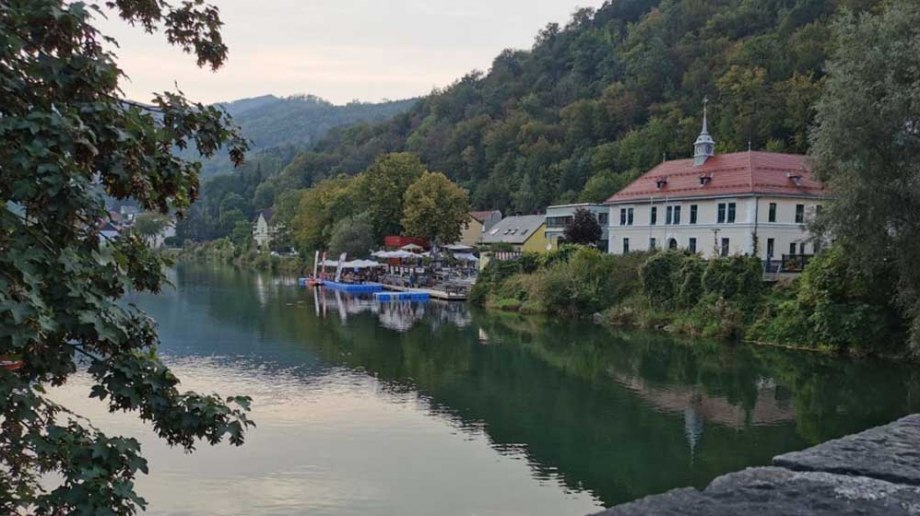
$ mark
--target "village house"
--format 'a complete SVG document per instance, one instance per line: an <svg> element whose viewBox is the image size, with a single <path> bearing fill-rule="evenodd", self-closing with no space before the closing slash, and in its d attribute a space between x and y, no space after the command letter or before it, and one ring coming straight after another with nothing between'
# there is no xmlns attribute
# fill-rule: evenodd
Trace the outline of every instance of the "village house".
<svg viewBox="0 0 920 516"><path fill-rule="evenodd" d="M271 209L266 209L258 212L253 223L252 236L253 240L259 248L264 248L268 246L275 235L277 228L271 221L273 213Z"/></svg>
<svg viewBox="0 0 920 516"><path fill-rule="evenodd" d="M512 250L516 252L545 252L549 246L549 242L546 237L545 215L528 215L507 217L498 222L489 230L483 233L480 243L486 245L506 244Z"/></svg>
<svg viewBox="0 0 920 516"><path fill-rule="evenodd" d="M546 236L554 248L558 248L560 242L564 242L565 228L573 222L575 212L579 209L586 209L592 213L601 227L602 231L601 239L598 243L599 248L606 251L608 247L609 221L609 207L603 204L585 203L548 206L546 213Z"/></svg>
<svg viewBox="0 0 920 516"><path fill-rule="evenodd" d="M461 229L461 237L458 243L463 245L472 246L477 245L480 241L484 232L488 231L498 222L502 219L502 215L501 211L495 210L490 210L486 211L475 211L469 213L470 219Z"/></svg>
<svg viewBox="0 0 920 516"><path fill-rule="evenodd" d="M830 197L830 192L812 177L805 155L750 151L717 155L714 150L715 143L708 131L705 107L702 130L694 145L694 158L664 161L607 200L610 209L609 226L609 252L616 254L656 249L685 249L703 256L751 255L773 263L787 258L803 258L816 252L819 244L810 237L806 224Z"/></svg>

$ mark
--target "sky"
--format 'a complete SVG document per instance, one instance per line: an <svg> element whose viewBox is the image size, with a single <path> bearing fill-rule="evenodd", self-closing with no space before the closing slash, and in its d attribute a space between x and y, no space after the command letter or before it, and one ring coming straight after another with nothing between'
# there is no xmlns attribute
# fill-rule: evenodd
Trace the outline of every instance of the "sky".
<svg viewBox="0 0 920 516"><path fill-rule="evenodd" d="M435 87L444 87L473 69L487 71L493 58L505 48L530 49L537 32L549 22L566 24L577 7L599 7L603 0L209 0L220 8L225 27L222 35L230 50L228 63L216 73L196 67L194 58L167 44L163 33L148 35L112 16L98 24L104 33L119 40L118 63L131 79L121 85L129 99L148 102L153 91L173 90L176 84L191 99L210 103L269 94L280 96L311 93L341 105L353 100L375 101L413 97L429 93Z"/></svg>

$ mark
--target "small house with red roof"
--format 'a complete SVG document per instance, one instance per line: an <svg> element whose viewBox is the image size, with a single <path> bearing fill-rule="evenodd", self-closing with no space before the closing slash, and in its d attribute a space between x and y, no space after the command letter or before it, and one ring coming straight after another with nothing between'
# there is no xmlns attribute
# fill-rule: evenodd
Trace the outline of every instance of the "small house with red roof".
<svg viewBox="0 0 920 516"><path fill-rule="evenodd" d="M708 132L706 112L704 107L702 130L694 145L694 158L664 161L612 196L604 203L610 207L609 226L609 252L616 254L657 249L686 249L704 256L752 255L764 259L780 260L783 255L805 256L817 251L805 225L830 197L829 189L812 177L805 155L755 151L716 154L714 141Z"/></svg>

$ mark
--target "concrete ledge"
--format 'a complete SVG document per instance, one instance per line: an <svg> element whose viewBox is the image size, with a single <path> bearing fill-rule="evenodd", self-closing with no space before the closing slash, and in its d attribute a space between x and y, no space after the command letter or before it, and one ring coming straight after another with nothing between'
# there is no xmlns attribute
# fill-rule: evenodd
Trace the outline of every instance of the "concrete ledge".
<svg viewBox="0 0 920 516"><path fill-rule="evenodd" d="M718 477L702 491L691 488L677 489L614 507L598 514L603 516L662 515L735 515L739 514L798 515L920 515L920 415L912 415L887 425L825 443L803 451L784 454L773 458L774 467L752 468Z"/></svg>

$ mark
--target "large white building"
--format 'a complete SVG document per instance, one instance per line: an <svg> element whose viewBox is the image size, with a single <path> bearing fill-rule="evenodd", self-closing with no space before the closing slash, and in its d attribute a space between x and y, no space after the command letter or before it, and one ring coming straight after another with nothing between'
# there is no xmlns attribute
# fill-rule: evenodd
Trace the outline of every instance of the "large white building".
<svg viewBox="0 0 920 516"><path fill-rule="evenodd" d="M654 249L688 249L705 257L741 254L757 256L763 259L780 260L783 255L806 255L815 253L815 244L807 231L806 223L829 197L829 190L812 178L805 156L799 155L753 151L717 155L714 151L714 141L708 132L705 110L702 130L694 145L694 158L662 162L606 201L610 209L609 224L609 251L616 254Z"/></svg>

